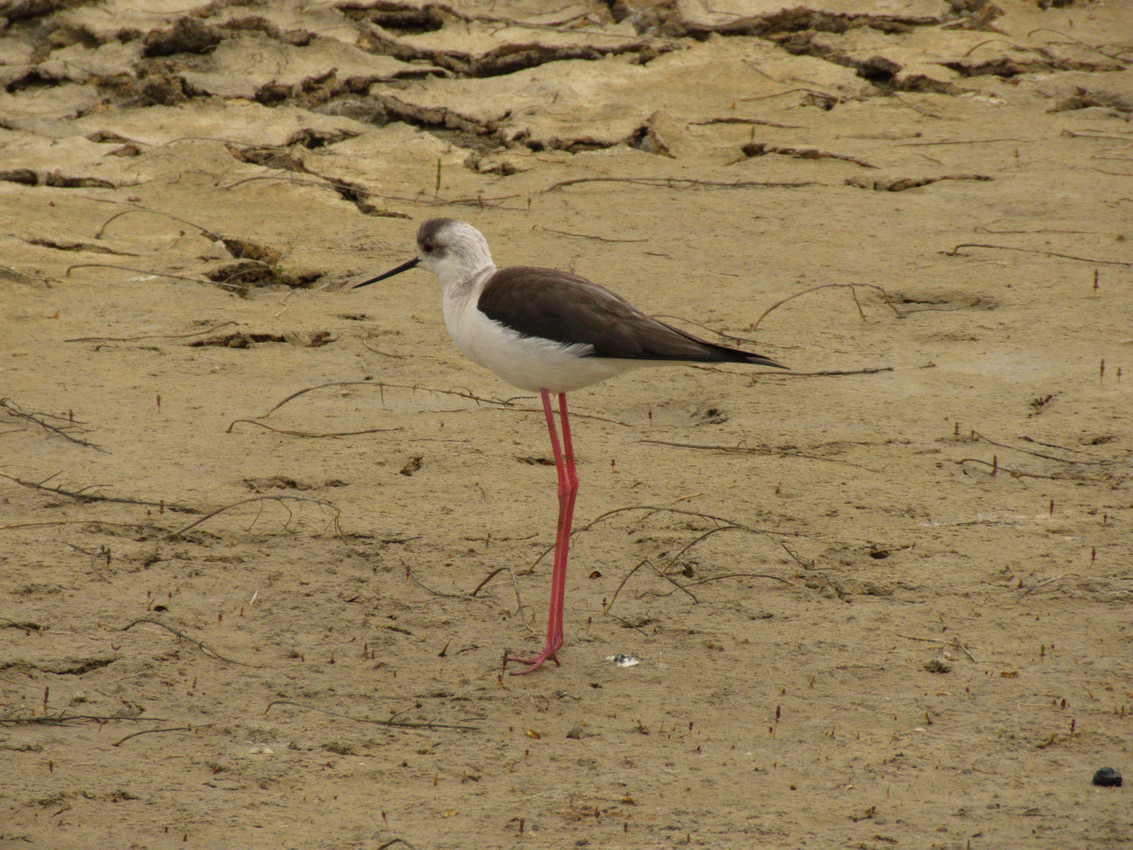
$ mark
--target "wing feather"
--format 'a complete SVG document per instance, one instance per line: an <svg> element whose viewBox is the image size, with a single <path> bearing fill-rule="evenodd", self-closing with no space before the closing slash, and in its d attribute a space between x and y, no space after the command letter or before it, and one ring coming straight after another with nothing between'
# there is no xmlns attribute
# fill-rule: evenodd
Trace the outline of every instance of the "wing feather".
<svg viewBox="0 0 1133 850"><path fill-rule="evenodd" d="M620 296L597 284L567 272L531 267L514 267L494 272L479 297L478 307L486 315L526 336L539 337L567 344L585 344L594 348L590 356L620 359L666 360L690 362L740 362L779 366L776 362L760 355L710 343L645 315Z"/></svg>

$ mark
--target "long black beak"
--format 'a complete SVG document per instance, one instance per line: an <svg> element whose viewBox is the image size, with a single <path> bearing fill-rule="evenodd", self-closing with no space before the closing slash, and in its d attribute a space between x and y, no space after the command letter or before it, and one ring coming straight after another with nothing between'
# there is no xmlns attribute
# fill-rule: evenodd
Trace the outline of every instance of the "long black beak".
<svg viewBox="0 0 1133 850"><path fill-rule="evenodd" d="M360 288L374 283L379 282L408 270L418 265L420 258L416 257L378 276L358 284L351 288Z"/></svg>

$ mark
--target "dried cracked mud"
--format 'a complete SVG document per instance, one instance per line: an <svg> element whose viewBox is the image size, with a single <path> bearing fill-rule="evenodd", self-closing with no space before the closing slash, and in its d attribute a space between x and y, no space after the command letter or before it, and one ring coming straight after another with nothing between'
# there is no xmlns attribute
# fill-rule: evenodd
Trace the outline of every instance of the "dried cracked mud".
<svg viewBox="0 0 1133 850"><path fill-rule="evenodd" d="M0 845L17 848L987 848L1116 848L1133 844L1128 789L1091 784L1099 767L1133 772L1133 534L1133 259L1128 242L1133 201L1133 7L1121 2L998 0L565 2L216 2L15 0L0 9ZM539 645L554 532L554 474L537 404L459 355L444 333L436 281L418 272L354 293L348 287L409 257L417 223L434 215L467 219L489 236L498 263L569 268L696 332L739 341L793 367L781 375L739 367L646 369L574 394L581 486L561 664L524 678L501 675L501 655Z"/></svg>

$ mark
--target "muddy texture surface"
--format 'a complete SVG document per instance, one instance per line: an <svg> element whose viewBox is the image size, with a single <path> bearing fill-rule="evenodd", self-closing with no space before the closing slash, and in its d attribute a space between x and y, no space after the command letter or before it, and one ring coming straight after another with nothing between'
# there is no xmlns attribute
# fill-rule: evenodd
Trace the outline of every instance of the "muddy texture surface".
<svg viewBox="0 0 1133 850"><path fill-rule="evenodd" d="M606 3L218 2L19 0L0 8L0 837L3 847L274 848L410 847L1113 848L1133 844L1128 789L1091 785L1103 766L1133 774L1133 480L1133 128L1133 8L1126 3L951 0ZM501 675L501 655L541 644L557 501L538 404L463 358L446 338L435 280L418 271L354 293L347 287L409 258L417 223L441 215L469 220L489 237L498 263L568 268L697 333L723 336L793 367L783 374L738 367L644 369L573 395L581 482L562 664L523 678Z"/></svg>

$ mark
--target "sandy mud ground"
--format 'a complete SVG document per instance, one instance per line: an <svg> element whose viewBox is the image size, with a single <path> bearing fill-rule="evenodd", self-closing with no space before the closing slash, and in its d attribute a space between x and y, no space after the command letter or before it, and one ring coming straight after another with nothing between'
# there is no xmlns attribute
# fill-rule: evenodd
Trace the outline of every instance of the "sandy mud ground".
<svg viewBox="0 0 1133 850"><path fill-rule="evenodd" d="M783 12L780 2L240 2L16 0L0 15L0 597L0 846L22 848L509 848L513 847L1114 848L1133 845L1129 790L1092 785L1098 767L1133 771L1133 480L1133 128L1133 6L1123 2L820 0ZM348 286L410 257L417 223L440 214L469 220L488 235L499 263L567 267L700 334L723 334L792 366L790 374L736 367L642 370L574 395L581 484L562 664L519 679L500 674L502 653L537 649L543 630L556 506L546 433L535 402L464 359L446 338L435 279L419 271L355 293ZM608 662L618 652L641 658L634 668Z"/></svg>

